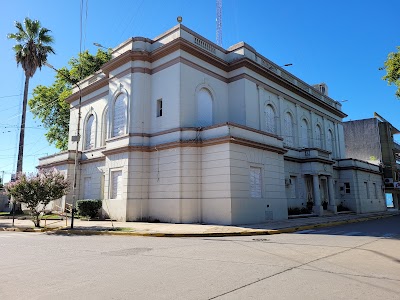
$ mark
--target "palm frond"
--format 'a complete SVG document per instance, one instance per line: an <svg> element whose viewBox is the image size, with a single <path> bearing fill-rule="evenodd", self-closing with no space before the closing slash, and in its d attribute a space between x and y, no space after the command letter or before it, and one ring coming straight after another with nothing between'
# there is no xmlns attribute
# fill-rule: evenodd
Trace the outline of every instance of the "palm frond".
<svg viewBox="0 0 400 300"><path fill-rule="evenodd" d="M18 32L9 34L7 38L13 39L18 43L13 48L17 65L21 64L21 65L25 72L26 76L32 77L38 68L41 68L44 63L47 59L47 55L54 52L53 48L49 44L53 43L53 37L48 33L52 32L48 29L40 26L40 22L37 20L32 20L28 18L24 18L24 26L19 22L14 22Z"/></svg>

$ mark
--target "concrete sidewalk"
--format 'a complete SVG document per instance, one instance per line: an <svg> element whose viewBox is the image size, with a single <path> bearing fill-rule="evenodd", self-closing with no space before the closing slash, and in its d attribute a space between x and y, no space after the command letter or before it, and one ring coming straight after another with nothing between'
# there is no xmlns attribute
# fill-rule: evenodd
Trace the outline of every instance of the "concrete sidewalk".
<svg viewBox="0 0 400 300"><path fill-rule="evenodd" d="M55 234L63 234L70 235L74 234L85 235L118 235L141 236L185 237L218 236L253 235L261 235L287 233L314 228L332 226L389 217L399 215L400 211L390 210L385 212L362 214L342 214L319 217L300 217L279 221L271 221L259 224L231 226L194 224L149 223L143 222L122 222L100 221L85 221L78 219L74 219L74 229L70 229L70 219L68 219L68 227L64 221L47 220L46 227L41 229L33 229L33 221L16 219L14 228L12 225L12 219L0 218L0 231L4 230L11 231L37 232L50 231ZM44 227L45 223L43 219L41 225Z"/></svg>

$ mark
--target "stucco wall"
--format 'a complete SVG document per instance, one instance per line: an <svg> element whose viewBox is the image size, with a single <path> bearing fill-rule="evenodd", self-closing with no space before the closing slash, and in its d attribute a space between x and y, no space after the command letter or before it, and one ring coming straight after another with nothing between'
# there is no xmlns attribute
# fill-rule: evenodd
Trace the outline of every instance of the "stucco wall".
<svg viewBox="0 0 400 300"><path fill-rule="evenodd" d="M259 223L274 219L277 220L287 218L287 203L284 184L284 170L283 155L277 153L255 149L239 145L231 144L230 149L231 160L232 220L233 224ZM252 198L250 192L250 167L256 167L261 168L262 176L261 180L262 184L262 194L261 198Z"/></svg>
<svg viewBox="0 0 400 300"><path fill-rule="evenodd" d="M371 163L378 164L382 159L379 131L378 124L378 120L374 118L368 119L344 122L343 124L345 140L346 158L353 158L362 160L367 161Z"/></svg>

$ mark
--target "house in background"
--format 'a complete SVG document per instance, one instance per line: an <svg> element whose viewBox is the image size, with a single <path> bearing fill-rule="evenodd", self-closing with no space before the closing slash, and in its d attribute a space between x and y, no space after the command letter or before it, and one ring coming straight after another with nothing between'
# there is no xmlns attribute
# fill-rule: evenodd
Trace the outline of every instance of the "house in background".
<svg viewBox="0 0 400 300"><path fill-rule="evenodd" d="M351 157L367 161L382 168L384 181L384 188L387 198L392 199L394 207L397 209L399 208L400 192L400 156L400 145L394 139L394 135L400 133L392 124L375 112L373 118L344 122L345 144L347 157Z"/></svg>
<svg viewBox="0 0 400 300"><path fill-rule="evenodd" d="M78 117L80 92L76 89L67 100L71 106L69 150L52 156L41 158L39 164L40 168L55 167L73 179L76 142L71 138L77 135L77 126L80 119L81 140L79 144L78 199L103 199L103 209L112 219L131 221L157 219L164 222L189 223L248 224L288 218L288 207L304 207L312 201L314 213L321 215L327 210L336 213L338 205L342 204L359 213L386 210L379 167L369 163L345 159L344 135L342 121L346 114L342 112L340 103L330 98L326 84L309 85L266 58L243 41L224 50L181 24L153 39L133 37L112 50L112 59L93 75L80 82L82 101L82 118ZM73 202L71 193L59 201L58 206Z"/></svg>

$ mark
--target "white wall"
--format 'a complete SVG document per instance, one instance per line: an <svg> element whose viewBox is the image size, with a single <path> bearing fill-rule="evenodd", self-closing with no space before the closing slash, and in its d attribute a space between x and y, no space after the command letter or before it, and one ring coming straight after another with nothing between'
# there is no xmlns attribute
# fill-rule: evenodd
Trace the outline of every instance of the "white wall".
<svg viewBox="0 0 400 300"><path fill-rule="evenodd" d="M254 149L239 145L231 144L230 148L231 160L232 220L233 224L259 223L273 219L278 220L287 218L287 203L284 184L284 170L283 155L272 152ZM250 167L260 167L262 172L262 198L251 198L250 191Z"/></svg>
<svg viewBox="0 0 400 300"><path fill-rule="evenodd" d="M181 127L198 127L197 120L197 93L200 89L205 88L211 93L213 100L213 124L218 124L228 122L228 90L227 83L215 78L196 69L181 63L180 65L181 71L180 96L180 109Z"/></svg>

